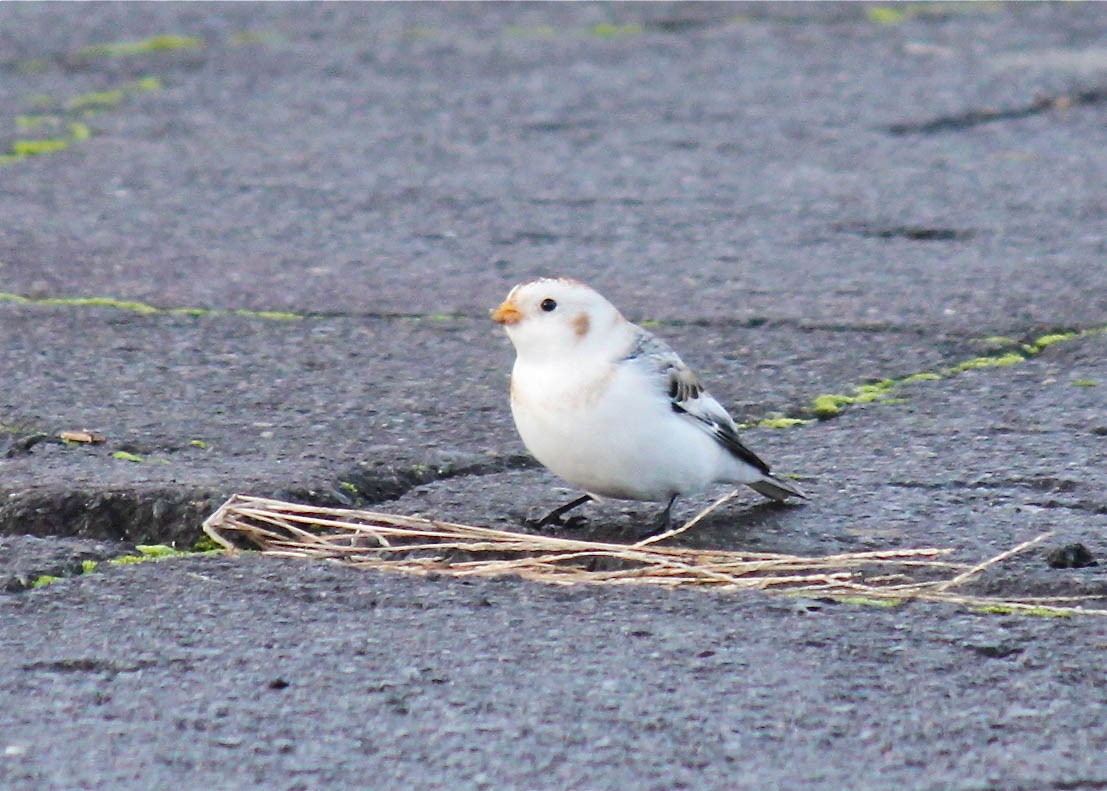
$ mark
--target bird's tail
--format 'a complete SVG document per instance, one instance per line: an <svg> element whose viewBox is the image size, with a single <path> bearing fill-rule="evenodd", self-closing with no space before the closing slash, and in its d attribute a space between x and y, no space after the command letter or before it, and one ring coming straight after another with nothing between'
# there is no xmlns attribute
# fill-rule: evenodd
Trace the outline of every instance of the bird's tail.
<svg viewBox="0 0 1107 791"><path fill-rule="evenodd" d="M807 495L792 483L777 478L770 475L767 475L759 480L746 484L759 493L773 500L782 501L790 497L797 497L807 499Z"/></svg>

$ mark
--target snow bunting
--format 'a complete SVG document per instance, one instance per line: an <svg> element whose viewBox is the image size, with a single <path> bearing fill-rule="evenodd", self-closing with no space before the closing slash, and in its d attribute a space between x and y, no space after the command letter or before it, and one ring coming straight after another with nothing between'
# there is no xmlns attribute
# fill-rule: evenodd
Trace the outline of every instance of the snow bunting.
<svg viewBox="0 0 1107 791"><path fill-rule="evenodd" d="M517 353L511 377L510 402L516 427L528 451L551 471L587 494L553 511L537 525L561 524L560 516L591 499L609 498L666 502L656 529L668 530L672 506L678 496L703 490L713 483L741 483L774 500L806 496L792 484L771 475L769 466L741 442L735 423L724 408L703 387L695 375L669 346L646 330L626 320L610 302L583 283L567 278L543 278L516 286L490 316L504 327Z"/></svg>

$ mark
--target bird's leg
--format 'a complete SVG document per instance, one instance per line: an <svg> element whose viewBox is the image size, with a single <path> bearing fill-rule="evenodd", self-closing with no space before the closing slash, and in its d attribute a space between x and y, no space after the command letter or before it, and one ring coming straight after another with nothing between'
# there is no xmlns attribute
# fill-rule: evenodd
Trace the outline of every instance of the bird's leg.
<svg viewBox="0 0 1107 791"><path fill-rule="evenodd" d="M669 500L666 507L657 519L653 527L645 534L639 537L642 539L654 536L664 533L671 529L672 524L671 513L674 503L679 495L675 494Z"/></svg>
<svg viewBox="0 0 1107 791"><path fill-rule="evenodd" d="M553 525L558 527L566 525L561 517L566 513L594 499L590 495L586 494L566 504L556 508L540 520L525 520L525 524L538 529Z"/></svg>

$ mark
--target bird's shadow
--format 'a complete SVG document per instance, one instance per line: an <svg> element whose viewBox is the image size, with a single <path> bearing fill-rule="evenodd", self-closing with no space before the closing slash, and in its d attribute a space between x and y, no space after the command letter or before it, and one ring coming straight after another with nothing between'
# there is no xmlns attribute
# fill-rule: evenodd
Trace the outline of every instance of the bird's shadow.
<svg viewBox="0 0 1107 791"><path fill-rule="evenodd" d="M790 526L791 516L804 504L765 501L742 507L722 508L710 514L691 529L663 541L663 545L702 549L750 550L765 551L764 536L795 532L795 528ZM549 525L539 528L532 524L522 526L526 532L604 543L632 544L655 533L654 515L641 508L625 509L620 513L605 513L598 509L586 515L576 515L565 519L562 525ZM693 512L673 520L673 527L681 526L696 513Z"/></svg>

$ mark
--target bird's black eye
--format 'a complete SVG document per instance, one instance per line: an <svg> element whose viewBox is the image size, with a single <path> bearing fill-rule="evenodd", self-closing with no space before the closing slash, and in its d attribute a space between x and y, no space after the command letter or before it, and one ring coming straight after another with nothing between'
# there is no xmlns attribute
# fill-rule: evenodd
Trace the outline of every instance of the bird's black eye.
<svg viewBox="0 0 1107 791"><path fill-rule="evenodd" d="M557 306L556 301L550 298L545 298L540 304L541 309L546 312L550 312L554 310Z"/></svg>

